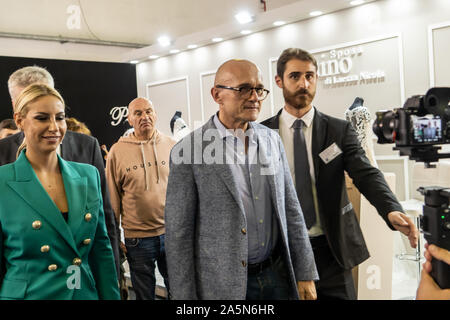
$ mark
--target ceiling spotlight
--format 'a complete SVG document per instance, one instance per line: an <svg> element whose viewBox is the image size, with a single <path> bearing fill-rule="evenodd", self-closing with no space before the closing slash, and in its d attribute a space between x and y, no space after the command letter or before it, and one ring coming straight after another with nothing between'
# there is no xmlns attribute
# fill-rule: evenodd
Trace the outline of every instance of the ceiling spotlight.
<svg viewBox="0 0 450 320"><path fill-rule="evenodd" d="M194 49L198 47L199 46L195 44L191 44L186 47L189 49Z"/></svg>
<svg viewBox="0 0 450 320"><path fill-rule="evenodd" d="M272 24L275 26L280 26L285 24L287 22L283 21L276 21Z"/></svg>
<svg viewBox="0 0 450 320"><path fill-rule="evenodd" d="M311 16L318 16L323 14L323 12L321 11L313 11L308 14Z"/></svg>
<svg viewBox="0 0 450 320"><path fill-rule="evenodd" d="M156 59L160 57L157 55L151 55L147 58L152 59Z"/></svg>
<svg viewBox="0 0 450 320"><path fill-rule="evenodd" d="M362 4L366 1L363 0L353 0L355 1L351 1L350 4L350 5L354 6Z"/></svg>
<svg viewBox="0 0 450 320"><path fill-rule="evenodd" d="M242 11L235 15L235 19L241 24L245 24L253 21L253 17L249 12L245 11Z"/></svg>
<svg viewBox="0 0 450 320"><path fill-rule="evenodd" d="M171 52L169 53L174 54L178 53L181 51L178 49L173 49L169 51Z"/></svg>
<svg viewBox="0 0 450 320"><path fill-rule="evenodd" d="M136 64L140 62L137 60L131 60L130 63L132 64Z"/></svg>
<svg viewBox="0 0 450 320"><path fill-rule="evenodd" d="M212 41L215 42L219 42L223 40L223 38L217 37L215 38L213 38Z"/></svg>
<svg viewBox="0 0 450 320"><path fill-rule="evenodd" d="M170 45L171 43L171 39L167 36L162 36L158 38L158 42L161 46L166 47Z"/></svg>
<svg viewBox="0 0 450 320"><path fill-rule="evenodd" d="M253 32L250 30L242 30L240 33L243 35L247 35Z"/></svg>

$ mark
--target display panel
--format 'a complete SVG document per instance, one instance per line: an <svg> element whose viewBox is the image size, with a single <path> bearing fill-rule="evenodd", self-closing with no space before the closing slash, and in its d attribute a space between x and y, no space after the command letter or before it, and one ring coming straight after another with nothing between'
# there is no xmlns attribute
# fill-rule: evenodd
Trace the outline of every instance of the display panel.
<svg viewBox="0 0 450 320"><path fill-rule="evenodd" d="M11 73L23 67L36 65L47 69L53 76L55 83L55 88L60 92L66 103L66 117L73 117L85 123L92 133L98 140L100 144L105 144L108 148L130 127L126 121L126 105L137 96L136 71L136 65L125 63L88 62L83 61L10 57L0 57L0 120L13 117L11 102L8 91L7 82Z"/></svg>
<svg viewBox="0 0 450 320"><path fill-rule="evenodd" d="M182 117L189 126L191 126L190 121L189 86L187 77L180 77L182 78L172 79L164 81L147 84L147 98L151 100L155 109L157 116L156 128L167 135L172 136L170 129L170 122L176 111L182 111Z"/></svg>

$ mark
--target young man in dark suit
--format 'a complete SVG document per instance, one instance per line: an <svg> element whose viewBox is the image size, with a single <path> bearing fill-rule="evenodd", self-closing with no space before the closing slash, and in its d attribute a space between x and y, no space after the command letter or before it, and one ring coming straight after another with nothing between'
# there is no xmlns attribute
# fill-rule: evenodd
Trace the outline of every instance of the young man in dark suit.
<svg viewBox="0 0 450 320"><path fill-rule="evenodd" d="M398 230L408 236L411 246L416 248L418 237L418 231L411 219L401 212L402 208L388 186L382 173L371 165L358 141L356 133L349 122L329 116L318 111L311 103L316 93L317 73L317 62L312 55L301 49L291 48L283 51L277 62L277 74L275 78L277 84L283 91L285 106L273 117L262 122L267 127L278 130L284 144L290 168L305 218L319 274L320 280L316 283L318 299L356 299L356 294L350 269L367 259L369 255L360 227L346 191L344 171L348 173L359 190L371 203L392 230Z"/></svg>
<svg viewBox="0 0 450 320"><path fill-rule="evenodd" d="M96 138L76 132L67 131L65 137L60 146L59 151L62 158L69 161L91 164L97 168L100 175L104 210L106 226L113 250L117 273L119 269L119 242L114 213L111 206L107 189L106 182L104 164L99 144ZM13 109L16 100L24 88L33 83L42 82L54 88L54 81L52 76L46 69L36 66L30 66L19 69L12 73L8 81L8 87L11 98ZM0 166L16 161L16 153L24 138L23 131L0 140Z"/></svg>

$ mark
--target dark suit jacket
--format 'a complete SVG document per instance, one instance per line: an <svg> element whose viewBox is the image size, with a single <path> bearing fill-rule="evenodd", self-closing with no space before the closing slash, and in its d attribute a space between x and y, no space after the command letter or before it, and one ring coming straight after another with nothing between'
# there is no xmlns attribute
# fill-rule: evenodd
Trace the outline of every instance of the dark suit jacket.
<svg viewBox="0 0 450 320"><path fill-rule="evenodd" d="M313 124L312 148L317 194L319 206L319 214L323 230L328 240L329 246L340 265L347 269L351 268L361 263L369 257L369 253L353 208L347 194L345 181L344 170L348 173L357 188L375 208L391 229L394 230L387 217L388 213L392 211L404 211L387 184L382 173L376 168L372 166L358 140L357 135L349 122L323 114L316 109ZM319 156L319 154L334 143L343 151L336 158L325 164ZM262 122L262 124L274 129L279 129L279 122L280 110L277 115Z"/></svg>
<svg viewBox="0 0 450 320"><path fill-rule="evenodd" d="M61 156L64 160L90 164L94 166L98 169L100 175L104 210L106 226L112 247L116 264L116 269L119 270L119 236L116 227L115 216L111 206L107 189L104 164L99 144L96 138L76 132L67 131L61 146ZM23 131L0 140L0 166L16 161L16 153L23 140Z"/></svg>

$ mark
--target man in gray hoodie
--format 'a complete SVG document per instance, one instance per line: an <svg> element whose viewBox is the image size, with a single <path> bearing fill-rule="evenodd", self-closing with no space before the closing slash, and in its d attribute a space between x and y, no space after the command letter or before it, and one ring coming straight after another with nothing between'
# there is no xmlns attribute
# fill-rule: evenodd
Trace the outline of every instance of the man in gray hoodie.
<svg viewBox="0 0 450 320"><path fill-rule="evenodd" d="M128 136L120 138L118 142L113 145L108 155L106 172L112 207L115 213L117 222L121 224L124 231L125 244L121 244L122 249L126 254L130 269L132 285L138 300L155 300L155 262L159 263L158 268L164 279L165 285L168 290L167 270L165 261L164 238L165 231L164 216L164 211L169 170L169 158L171 149L176 141L160 132L155 127L157 117L151 102L144 98L135 98L128 106L128 121L135 131Z"/></svg>

